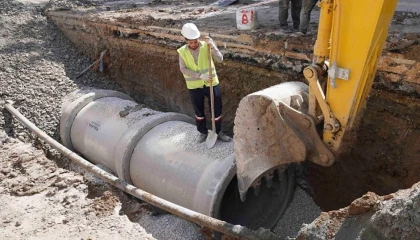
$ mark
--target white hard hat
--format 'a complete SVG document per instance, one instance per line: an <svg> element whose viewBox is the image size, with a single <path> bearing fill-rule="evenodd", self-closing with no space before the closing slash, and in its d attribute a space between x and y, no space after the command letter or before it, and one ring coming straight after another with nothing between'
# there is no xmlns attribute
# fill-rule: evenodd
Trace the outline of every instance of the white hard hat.
<svg viewBox="0 0 420 240"><path fill-rule="evenodd" d="M181 33L185 38L193 40L194 39L198 39L200 37L200 33L196 25L192 23L185 23L182 28Z"/></svg>

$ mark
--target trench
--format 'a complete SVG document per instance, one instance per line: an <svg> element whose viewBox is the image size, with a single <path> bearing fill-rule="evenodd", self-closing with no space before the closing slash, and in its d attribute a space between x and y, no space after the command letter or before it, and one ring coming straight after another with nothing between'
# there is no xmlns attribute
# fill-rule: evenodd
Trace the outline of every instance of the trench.
<svg viewBox="0 0 420 240"><path fill-rule="evenodd" d="M402 94L398 92L385 90L379 86L373 89L360 125L354 145L330 167L323 167L310 162L303 163L303 171L298 182L303 181L307 184L301 186L313 199L316 204L324 211L334 210L348 206L351 202L369 191L375 192L379 195L386 195L409 187L420 180L420 165L417 160L420 153L420 147L410 144L420 140L420 113L414 109L420 109L420 100L417 96ZM252 69L241 66L245 68L238 74L234 85L225 82L221 83L224 108L223 119L225 132L232 136L233 130L233 122L236 108L241 98L247 94L278 83L275 79L265 78ZM152 90L150 92L146 90L140 94L140 99L154 108L182 112L193 116L189 101L185 101L175 107L167 106L163 108L158 104L153 104L152 99L159 99L161 95ZM293 81L300 77L299 73L282 74L282 81ZM130 96L139 98L139 92L134 92ZM222 76L229 70L225 69L220 71ZM235 87L248 90L242 92L237 89L236 93ZM245 83L240 80L245 79L251 80ZM187 96L185 92L177 98ZM166 82L168 78L159 78ZM229 75L231 82L233 75ZM265 69L257 69L265 72ZM208 122L208 127L212 123ZM232 220L229 216L227 219ZM163 60L155 60L159 62Z"/></svg>
<svg viewBox="0 0 420 240"><path fill-rule="evenodd" d="M411 144L420 140L420 113L415 109L420 109L420 100L417 96L394 91L385 90L377 83L372 92L359 128L356 133L357 139L346 155L339 157L334 165L330 167L322 167L310 162L305 163L301 177L307 184L303 189L312 197L317 205L324 211L333 210L348 206L351 202L369 191L375 192L379 195L386 195L409 187L420 180L420 166L418 159L420 148ZM273 72L269 70L227 60L227 63L218 66L221 83L223 106L223 130L232 136L235 113L240 100L248 94L282 82L302 80L301 74L286 70L282 72ZM159 80L163 87L158 89L147 84L140 88L138 84L134 84L134 89L125 87L130 96L158 110L180 112L190 116L194 116L188 96L180 76L175 78L159 71L153 72L149 71L145 74L140 74L145 78L137 80L143 82ZM165 58L153 56L148 53L146 58L149 64L156 65L177 60L166 56ZM125 83L121 76L128 75L130 79L137 74L136 70L128 72L124 71L111 73L114 79L124 87ZM179 71L174 66L168 68L172 72ZM167 87L176 91L166 91Z"/></svg>
<svg viewBox="0 0 420 240"><path fill-rule="evenodd" d="M347 206L353 201L369 191L375 192L379 195L386 195L409 187L420 180L420 166L418 159L420 148L406 144L420 141L420 113L414 109L420 109L420 99L416 96L404 94L397 92L384 90L377 86L372 92L359 128L357 132L357 139L347 154L340 156L331 167L323 167L308 161L303 164L297 182L305 184L300 186L314 201L323 211L335 210ZM256 196L250 191L252 199L242 206L238 199L235 179L233 179L224 196L221 206L221 219L234 224L240 224L252 228L268 219L275 220L262 224L270 229L284 213L285 209L277 209L275 216L271 216L267 213L261 214L265 208L271 210L277 208L273 206L267 207L273 202L273 198L266 197L270 190ZM235 115L235 108L244 94L227 94L234 86L227 87L222 81L223 101L226 106L224 116L224 130L232 135L233 122ZM155 91L147 92L132 92L131 97L139 99L153 108L177 111L190 108L190 103L186 101L174 108L167 106L163 109L159 102L155 103L149 99L159 99L164 93L157 95ZM256 79L262 75L252 75L252 68L239 74L238 78ZM258 85L263 79L249 84L248 93L268 83ZM299 73L293 74L289 73L283 81L290 81L299 77ZM271 217L259 220L258 215ZM172 81L169 79L161 78L167 81ZM163 61L159 59L155 61Z"/></svg>
<svg viewBox="0 0 420 240"><path fill-rule="evenodd" d="M388 54L380 64L360 125L355 133L356 141L349 145L345 155L339 157L331 167L322 167L310 162L302 164L303 169L299 176L298 182L306 182L304 189L324 212L347 206L355 199L370 191L384 195L409 187L420 180L420 165L418 161L420 146L416 144L420 139L420 97L416 91L400 91L408 83L403 80L410 78L412 82L416 82L417 75L410 76L397 74L399 70L391 69L397 61ZM149 35L129 35L133 37L120 36L114 30L107 34L102 31L103 26L85 26L82 30L78 28L78 23L64 22L65 18L59 15L51 17L81 52L95 59L103 49L108 49L112 67L105 73L123 88L125 92L138 102L146 104L152 108L161 111L172 111L194 116L187 89L179 69L176 48L182 45L180 41L165 37L153 38ZM248 55L239 48L232 50L223 50L225 54L225 62L216 65L220 82L223 105L223 131L232 136L235 113L240 100L249 94L280 83L290 81L305 81L301 72L303 67L309 63L306 59L270 57L262 51ZM266 38L256 42L254 48L278 47L283 44L275 44L288 39L275 39L272 46ZM300 47L299 42L303 43L309 39L294 39L296 55L308 52L308 47ZM279 61L278 67L274 69L268 67L260 60L267 56L267 62ZM413 72L418 66L418 54L406 61L413 66ZM412 54L408 46L403 48L405 53ZM265 41L266 45L257 45ZM413 48L419 47L414 43ZM114 26L107 26L110 30Z"/></svg>

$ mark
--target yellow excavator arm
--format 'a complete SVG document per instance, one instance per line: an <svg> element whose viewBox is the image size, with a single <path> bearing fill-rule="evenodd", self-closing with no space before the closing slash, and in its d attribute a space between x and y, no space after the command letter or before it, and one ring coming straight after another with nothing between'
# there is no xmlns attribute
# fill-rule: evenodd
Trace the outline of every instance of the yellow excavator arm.
<svg viewBox="0 0 420 240"><path fill-rule="evenodd" d="M301 162L308 160L323 166L331 166L339 154L347 149L354 131L359 121L374 79L379 58L388 33L388 29L397 5L397 0L323 0L318 4L321 8L317 39L315 44L312 64L304 69L304 75L310 86L297 82L287 82L249 95L242 99L236 113L234 133L238 186L242 201L245 201L249 188L253 188L256 195L264 178L268 187L276 171L280 176L290 163Z"/></svg>
<svg viewBox="0 0 420 240"><path fill-rule="evenodd" d="M313 64L321 67L316 69L311 66L304 70L305 77L310 81L310 96L314 95L321 109L324 120L323 140L334 153L338 154L346 148L344 136L355 128L358 124L375 76L377 64L388 33L388 29L397 5L398 0L377 0L373 1L353 0L349 1L339 0L329 0L320 2L321 11L317 41L315 45ZM324 70L323 63L328 59L328 79L325 92L315 83L311 73L315 69ZM317 104L311 102L310 109L316 109ZM316 111L309 112L313 117L317 117Z"/></svg>

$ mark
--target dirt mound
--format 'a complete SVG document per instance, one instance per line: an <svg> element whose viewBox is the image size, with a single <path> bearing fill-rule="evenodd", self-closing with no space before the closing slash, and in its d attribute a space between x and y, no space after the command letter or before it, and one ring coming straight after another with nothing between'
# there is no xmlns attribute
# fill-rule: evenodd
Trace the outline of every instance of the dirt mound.
<svg viewBox="0 0 420 240"><path fill-rule="evenodd" d="M416 183L412 188L406 190L402 190L390 195L383 196L379 196L374 193L370 192L352 202L350 206L340 210L323 213L312 223L303 228L296 239L300 240L309 239L385 239L417 239L420 232L420 183Z"/></svg>
<svg viewBox="0 0 420 240"><path fill-rule="evenodd" d="M119 199L115 196L113 196L111 192L107 191L105 192L104 192L103 196L95 199L92 207L94 211L95 211L97 216L104 216L111 215L117 206L119 202Z"/></svg>

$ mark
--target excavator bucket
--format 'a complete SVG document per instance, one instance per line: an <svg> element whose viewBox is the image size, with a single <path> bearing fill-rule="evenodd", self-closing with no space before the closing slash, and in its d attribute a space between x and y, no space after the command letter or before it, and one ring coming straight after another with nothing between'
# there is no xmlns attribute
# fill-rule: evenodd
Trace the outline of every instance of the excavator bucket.
<svg viewBox="0 0 420 240"><path fill-rule="evenodd" d="M254 193L258 194L263 176L269 188L276 170L280 177L283 172L289 163L302 162L309 158L324 165L332 164L334 157L320 139L315 127L315 123L312 117L305 114L308 110L308 86L300 82L286 82L251 94L242 99L237 110L235 119L234 134L235 149L238 184L241 200L245 201L247 192L250 187L254 187Z"/></svg>

